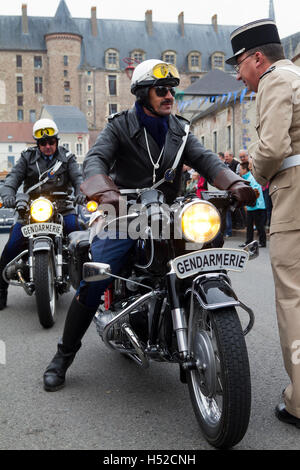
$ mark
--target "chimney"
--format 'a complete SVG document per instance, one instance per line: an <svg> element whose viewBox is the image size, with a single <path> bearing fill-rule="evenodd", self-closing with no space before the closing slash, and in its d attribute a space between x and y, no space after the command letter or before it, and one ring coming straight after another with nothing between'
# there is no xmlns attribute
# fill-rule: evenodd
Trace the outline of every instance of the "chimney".
<svg viewBox="0 0 300 470"><path fill-rule="evenodd" d="M27 4L22 4L22 33L24 34L28 34L28 25L27 8Z"/></svg>
<svg viewBox="0 0 300 470"><path fill-rule="evenodd" d="M184 12L181 12L178 16L178 22L180 30L181 36L184 37Z"/></svg>
<svg viewBox="0 0 300 470"><path fill-rule="evenodd" d="M92 35L95 37L99 36L98 35L97 20L97 16L96 7L91 7L91 23Z"/></svg>
<svg viewBox="0 0 300 470"><path fill-rule="evenodd" d="M151 36L153 32L152 13L152 10L147 10L145 14L146 27L148 35L150 35Z"/></svg>
<svg viewBox="0 0 300 470"><path fill-rule="evenodd" d="M217 14L213 15L211 20L212 22L213 28L214 26L214 30L217 34L218 32L218 27L217 18Z"/></svg>

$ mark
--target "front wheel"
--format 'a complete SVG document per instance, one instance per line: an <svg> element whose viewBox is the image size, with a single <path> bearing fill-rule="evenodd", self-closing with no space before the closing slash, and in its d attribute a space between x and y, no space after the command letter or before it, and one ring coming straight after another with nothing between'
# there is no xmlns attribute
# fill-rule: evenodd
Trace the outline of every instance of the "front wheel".
<svg viewBox="0 0 300 470"><path fill-rule="evenodd" d="M232 307L211 311L204 310L200 304L196 296L193 296L193 323L191 343L191 355L196 365L195 369L190 370L187 375L189 390L195 414L199 423L200 427L208 442L216 448L230 448L240 442L246 432L249 423L251 404L251 393L250 370L246 345L242 329L236 310Z"/></svg>
<svg viewBox="0 0 300 470"><path fill-rule="evenodd" d="M40 323L45 328L49 328L54 325L56 317L56 291L55 286L54 263L50 252L36 252L34 259L34 278L36 299L37 311Z"/></svg>

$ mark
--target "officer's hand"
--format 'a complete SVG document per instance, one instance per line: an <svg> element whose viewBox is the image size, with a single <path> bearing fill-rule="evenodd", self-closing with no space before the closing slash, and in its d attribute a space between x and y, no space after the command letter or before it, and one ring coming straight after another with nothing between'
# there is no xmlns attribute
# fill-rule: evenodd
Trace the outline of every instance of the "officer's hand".
<svg viewBox="0 0 300 470"><path fill-rule="evenodd" d="M103 205L111 205L115 208L117 216L121 214L124 215L126 212L126 203L125 199L121 196L119 192L111 190L112 191L107 191L102 194L99 198L99 203Z"/></svg>
<svg viewBox="0 0 300 470"><path fill-rule="evenodd" d="M75 204L82 205L84 205L86 202L86 196L84 194L80 193L75 197Z"/></svg>
<svg viewBox="0 0 300 470"><path fill-rule="evenodd" d="M253 188L246 183L246 182L239 181L235 183L229 188L229 190L238 204L238 208L244 205L252 206L255 206L257 197L257 195Z"/></svg>
<svg viewBox="0 0 300 470"><path fill-rule="evenodd" d="M4 196L3 199L3 203L4 207L9 208L15 208L16 203L16 199L15 196Z"/></svg>

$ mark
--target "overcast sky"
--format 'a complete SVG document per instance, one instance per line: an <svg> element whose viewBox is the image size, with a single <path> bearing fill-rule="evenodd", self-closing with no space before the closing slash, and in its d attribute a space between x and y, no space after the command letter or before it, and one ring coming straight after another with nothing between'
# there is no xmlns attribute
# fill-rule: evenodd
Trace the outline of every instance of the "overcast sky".
<svg viewBox="0 0 300 470"><path fill-rule="evenodd" d="M152 9L154 21L171 22L177 22L178 13L184 10L184 18L186 23L210 23L212 15L217 14L219 24L241 25L254 20L269 17L269 0L193 0L103 0L65 0L72 16L76 18L90 17L91 6L97 6L97 18L116 18L121 19L144 20L145 10ZM275 14L280 36L284 37L300 31L300 0L274 0ZM0 0L0 15L21 15L21 4L27 4L28 16L54 16L60 0Z"/></svg>

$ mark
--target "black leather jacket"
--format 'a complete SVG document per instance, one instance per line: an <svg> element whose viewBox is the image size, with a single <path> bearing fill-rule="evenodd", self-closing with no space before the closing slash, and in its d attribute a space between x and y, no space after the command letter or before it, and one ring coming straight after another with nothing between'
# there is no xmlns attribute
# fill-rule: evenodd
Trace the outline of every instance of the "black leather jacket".
<svg viewBox="0 0 300 470"><path fill-rule="evenodd" d="M55 174L53 178L49 179L46 183L30 193L31 198L36 198L54 191L60 191L65 192L73 188L76 196L80 191L80 185L82 182L82 176L79 166L76 161L76 157L63 147L59 146L52 160L43 158L38 147L31 147L22 152L20 158L6 178L3 186L1 189L1 196L15 195L19 187L23 184L23 190L24 194L30 188L39 182L39 176L45 172L45 176L47 176L47 170L53 167L57 160L62 161L62 165ZM60 209L65 216L68 213L74 213L74 205L69 203L62 203Z"/></svg>
<svg viewBox="0 0 300 470"><path fill-rule="evenodd" d="M153 166L149 158L143 129L140 125L134 107L132 109L119 113L111 117L107 125L99 135L95 144L88 152L83 163L84 177L86 179L96 174L109 174L120 189L131 189L152 187ZM221 171L227 168L213 152L204 148L196 137L190 132L181 159L176 171L176 176L173 183L164 182L158 189L164 192L167 202L170 203L176 198L180 191L182 165L186 164L196 170L212 184L215 179L216 175ZM156 173L156 182L163 178L166 171L171 168L182 142L182 138L185 134L184 127L188 121L179 116L169 115L169 127L166 137L164 152L160 162L160 166ZM160 148L148 132L148 140L151 154L154 162L156 162L160 153Z"/></svg>

